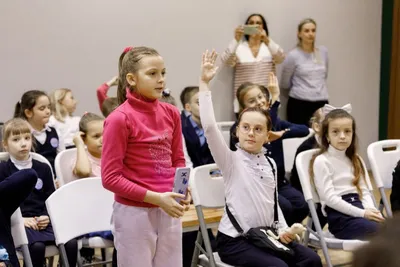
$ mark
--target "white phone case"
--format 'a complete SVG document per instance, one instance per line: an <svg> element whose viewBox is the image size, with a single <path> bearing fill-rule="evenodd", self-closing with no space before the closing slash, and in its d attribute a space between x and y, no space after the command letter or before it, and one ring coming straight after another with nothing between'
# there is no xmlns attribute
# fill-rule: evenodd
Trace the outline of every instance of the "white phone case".
<svg viewBox="0 0 400 267"><path fill-rule="evenodd" d="M175 175L173 192L181 194L186 195L189 184L189 180L191 168L187 167L182 167L184 168L177 168L176 171ZM178 202L182 199L179 198L175 200Z"/></svg>

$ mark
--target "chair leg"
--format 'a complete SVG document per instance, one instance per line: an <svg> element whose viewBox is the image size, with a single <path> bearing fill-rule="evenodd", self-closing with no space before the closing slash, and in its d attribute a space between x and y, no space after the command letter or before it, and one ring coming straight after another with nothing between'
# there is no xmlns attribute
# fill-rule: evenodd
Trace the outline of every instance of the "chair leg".
<svg viewBox="0 0 400 267"><path fill-rule="evenodd" d="M101 258L104 263L106 261L106 252L104 248L101 248ZM108 265L104 264L103 267L108 267L106 266Z"/></svg>
<svg viewBox="0 0 400 267"><path fill-rule="evenodd" d="M321 246L326 262L326 264L329 266L327 267L331 267L333 266L328 252L328 248L323 234L319 220L314 204L312 200L308 200L307 203L308 203L312 218L319 237L318 236Z"/></svg>
<svg viewBox="0 0 400 267"><path fill-rule="evenodd" d="M310 215L307 220L307 231L306 230L305 235L303 241L303 245L307 247L309 242L310 231L308 229L311 228L312 228L313 220L312 222L312 218Z"/></svg>
<svg viewBox="0 0 400 267"><path fill-rule="evenodd" d="M197 237L195 243L195 249L193 254L192 259L191 267L197 267L199 255L200 255L200 250L198 246L200 246L201 247L203 242L202 235L200 229L198 229Z"/></svg>
<svg viewBox="0 0 400 267"><path fill-rule="evenodd" d="M54 257L50 257L49 259L48 257L48 265L49 267L53 267L54 265Z"/></svg>
<svg viewBox="0 0 400 267"><path fill-rule="evenodd" d="M209 267L216 267L216 265L212 250L211 245L208 234L207 227L204 220L204 215L202 211L202 207L200 206L196 206L197 216L198 214L198 220L200 225L201 233L203 237L204 244L208 255L206 255L209 259Z"/></svg>
<svg viewBox="0 0 400 267"><path fill-rule="evenodd" d="M386 211L387 217L392 218L393 216L392 211L389 204L385 194L384 188L383 187L379 188L379 189L381 196L382 199L381 200L382 204Z"/></svg>
<svg viewBox="0 0 400 267"><path fill-rule="evenodd" d="M77 263L78 267L83 267L83 263L81 254L79 248L78 250Z"/></svg>
<svg viewBox="0 0 400 267"><path fill-rule="evenodd" d="M29 267L33 267L32 262L30 255L30 254L29 250L28 245L22 245L21 247L23 256L24 266Z"/></svg>
<svg viewBox="0 0 400 267"><path fill-rule="evenodd" d="M63 267L70 267L69 264L65 248L64 244L60 244L59 246L59 250L62 264Z"/></svg>

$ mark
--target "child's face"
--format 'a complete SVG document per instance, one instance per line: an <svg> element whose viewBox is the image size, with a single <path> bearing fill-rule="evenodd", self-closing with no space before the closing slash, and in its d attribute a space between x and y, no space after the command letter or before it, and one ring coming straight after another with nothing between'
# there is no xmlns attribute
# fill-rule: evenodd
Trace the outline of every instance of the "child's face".
<svg viewBox="0 0 400 267"><path fill-rule="evenodd" d="M264 93L257 87L254 87L247 91L247 92L243 97L243 101L245 108L255 107L259 107L266 110L269 108L269 104Z"/></svg>
<svg viewBox="0 0 400 267"><path fill-rule="evenodd" d="M71 114L76 110L76 106L77 102L74 98L72 92L67 92L65 96L61 102L61 103L66 109L69 114Z"/></svg>
<svg viewBox="0 0 400 267"><path fill-rule="evenodd" d="M102 151L103 129L103 125L104 121L102 120L95 120L97 121L92 121L88 123L87 128L88 130L85 136L84 140L85 146L86 144L89 153L93 156L97 158L101 158Z"/></svg>
<svg viewBox="0 0 400 267"><path fill-rule="evenodd" d="M25 110L25 115L26 115L29 122L37 126L43 127L48 123L50 115L51 115L50 105L50 101L48 97L43 95L43 96L38 97L36 100L36 104L33 108L32 110Z"/></svg>
<svg viewBox="0 0 400 267"><path fill-rule="evenodd" d="M29 153L31 149L32 145L32 138L30 133L23 133L21 134L15 135L11 135L5 140L4 145L5 149L10 153L8 154L12 155L15 159L20 160L27 160L29 157Z"/></svg>
<svg viewBox="0 0 400 267"><path fill-rule="evenodd" d="M162 93L164 89L165 85L165 73L166 71L163 58L160 56L146 56L139 61L139 69L135 74L131 73L127 73L127 82L136 89L138 93L145 97L149 99L158 99L162 97Z"/></svg>
<svg viewBox="0 0 400 267"><path fill-rule="evenodd" d="M187 107L187 109L186 110L190 112L192 115L192 116L200 119L199 106L199 91L190 98L190 102L186 105Z"/></svg>
<svg viewBox="0 0 400 267"><path fill-rule="evenodd" d="M333 120L329 122L328 130L328 134L327 138L330 144L335 148L342 151L345 150L351 145L353 136L353 123L352 119L348 118L339 118Z"/></svg>
<svg viewBox="0 0 400 267"><path fill-rule="evenodd" d="M259 153L264 145L268 140L267 119L263 115L258 112L245 112L242 116L239 125L237 126L236 135L238 137L241 148L246 151L250 153Z"/></svg>

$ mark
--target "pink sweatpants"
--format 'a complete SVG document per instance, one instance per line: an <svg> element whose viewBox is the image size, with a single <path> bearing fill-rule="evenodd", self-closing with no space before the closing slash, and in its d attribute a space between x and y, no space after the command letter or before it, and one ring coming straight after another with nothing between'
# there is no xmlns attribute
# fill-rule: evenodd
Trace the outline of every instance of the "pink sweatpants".
<svg viewBox="0 0 400 267"><path fill-rule="evenodd" d="M112 226L114 237L114 244L117 250L118 267L182 267L182 227L180 219L173 218L168 215L160 208L146 208L130 206L125 205L115 202L113 207Z"/></svg>

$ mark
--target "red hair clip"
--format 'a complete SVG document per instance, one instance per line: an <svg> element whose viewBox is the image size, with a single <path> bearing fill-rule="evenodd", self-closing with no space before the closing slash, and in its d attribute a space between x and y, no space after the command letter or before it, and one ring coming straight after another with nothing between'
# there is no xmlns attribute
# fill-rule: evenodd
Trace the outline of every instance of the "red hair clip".
<svg viewBox="0 0 400 267"><path fill-rule="evenodd" d="M134 48L133 46L130 46L126 47L123 51L123 53L126 53L130 51Z"/></svg>

